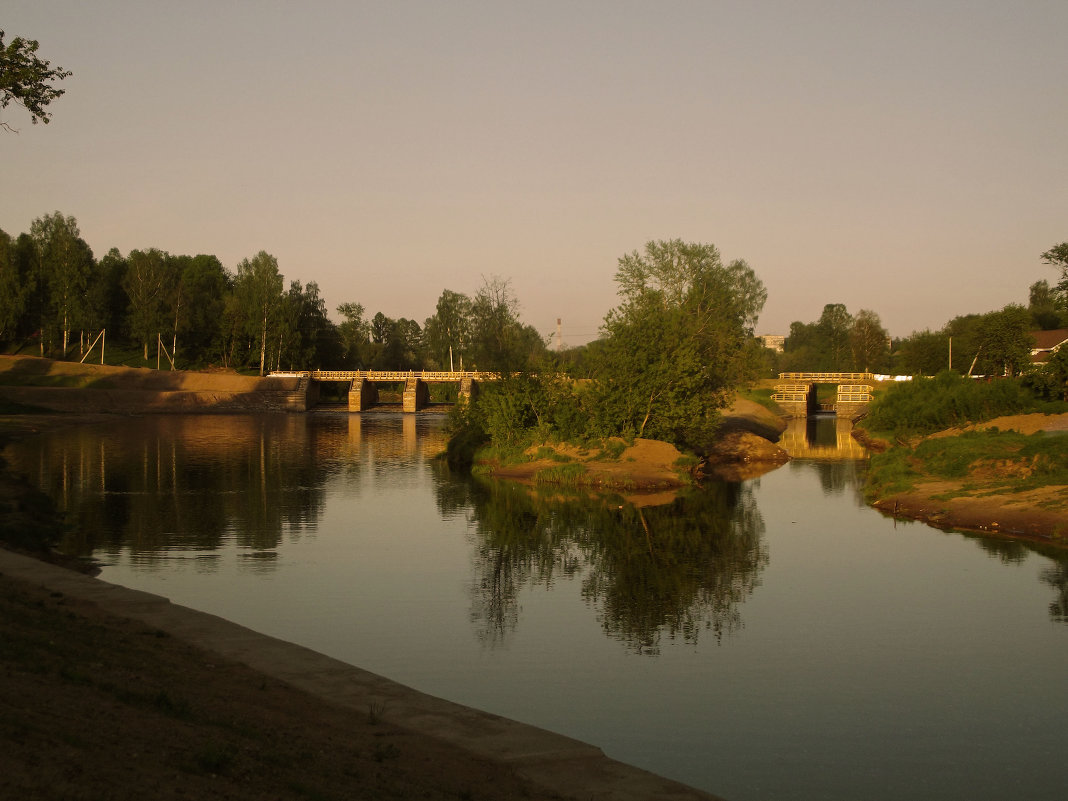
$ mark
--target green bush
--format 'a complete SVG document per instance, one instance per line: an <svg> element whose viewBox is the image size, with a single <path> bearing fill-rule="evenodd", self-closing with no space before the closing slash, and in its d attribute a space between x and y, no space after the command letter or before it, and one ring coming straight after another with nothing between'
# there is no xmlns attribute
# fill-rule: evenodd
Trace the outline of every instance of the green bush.
<svg viewBox="0 0 1068 801"><path fill-rule="evenodd" d="M982 422L998 416L1029 411L1054 411L1055 409L1035 398L1019 380L1007 378L988 380L974 380L946 371L931 379L917 378L911 382L897 384L872 401L862 427L872 431L903 435L925 434L973 422Z"/></svg>

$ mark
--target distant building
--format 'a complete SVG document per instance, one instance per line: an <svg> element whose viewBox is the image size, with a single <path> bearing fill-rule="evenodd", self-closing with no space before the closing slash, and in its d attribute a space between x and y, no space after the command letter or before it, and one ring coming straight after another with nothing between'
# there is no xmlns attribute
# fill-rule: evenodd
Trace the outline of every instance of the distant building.
<svg viewBox="0 0 1068 801"><path fill-rule="evenodd" d="M1051 330L1042 330L1029 332L1036 342L1031 350L1031 363L1036 364L1046 364L1052 354L1057 352L1063 347L1068 347L1068 329L1055 329Z"/></svg>
<svg viewBox="0 0 1068 801"><path fill-rule="evenodd" d="M759 335L758 339L762 340L765 347L779 353L783 353L784 349L785 336L779 335Z"/></svg>

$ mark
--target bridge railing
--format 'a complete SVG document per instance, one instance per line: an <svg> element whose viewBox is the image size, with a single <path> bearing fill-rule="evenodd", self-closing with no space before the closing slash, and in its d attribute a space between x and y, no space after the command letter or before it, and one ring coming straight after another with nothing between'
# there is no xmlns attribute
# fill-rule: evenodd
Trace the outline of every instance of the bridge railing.
<svg viewBox="0 0 1068 801"><path fill-rule="evenodd" d="M799 381L819 383L837 383L860 381L874 381L873 373L863 372L787 372L779 374L779 379L785 381Z"/></svg>
<svg viewBox="0 0 1068 801"><path fill-rule="evenodd" d="M427 382L460 382L466 379L478 381L494 381L500 378L499 373L483 371L379 371L365 370L347 371L325 370L313 370L311 371L272 371L267 377L295 378L308 378L319 381L341 381L364 380L388 382L399 382L414 378Z"/></svg>

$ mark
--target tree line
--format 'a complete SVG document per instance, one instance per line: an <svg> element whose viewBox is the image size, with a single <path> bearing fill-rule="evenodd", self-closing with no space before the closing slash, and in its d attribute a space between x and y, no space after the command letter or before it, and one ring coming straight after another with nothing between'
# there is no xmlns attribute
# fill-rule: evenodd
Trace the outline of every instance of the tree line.
<svg viewBox="0 0 1068 801"><path fill-rule="evenodd" d="M1053 286L1046 279L1031 284L1028 305L1013 303L985 314L968 314L955 317L936 330L926 329L892 340L875 311L863 309L852 315L841 303L826 304L818 320L808 323L797 321L792 323L781 354L771 368L778 371L858 371L907 375L934 375L947 369L967 375L1017 375L1030 369L1031 331L1068 328L1068 243L1063 243L1040 255L1042 262L1060 271L1060 279Z"/></svg>
<svg viewBox="0 0 1068 801"><path fill-rule="evenodd" d="M362 304L352 301L337 306L340 324L331 321L317 283L291 280L287 288L276 257L264 251L242 260L231 272L213 255L174 255L154 247L123 254L114 247L98 260L81 235L76 219L57 211L34 220L29 231L13 237L0 229L0 345L8 351L30 352L57 358L80 358L105 329L108 348L138 352L141 362L155 364L161 352L172 367L195 369L213 365L242 370L317 369L496 369L527 362L545 349L543 339L535 329L519 321L519 305L507 279L488 278L473 296L447 289L442 292L434 314L422 323L404 318L392 319L380 312L368 317Z"/></svg>

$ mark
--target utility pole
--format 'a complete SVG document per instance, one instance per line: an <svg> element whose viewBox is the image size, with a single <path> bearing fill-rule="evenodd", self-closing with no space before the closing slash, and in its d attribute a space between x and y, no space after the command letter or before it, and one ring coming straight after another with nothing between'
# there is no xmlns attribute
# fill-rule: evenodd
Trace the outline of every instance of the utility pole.
<svg viewBox="0 0 1068 801"><path fill-rule="evenodd" d="M556 336L557 342L557 351L560 352L563 350L562 335L562 319L558 317L557 320Z"/></svg>

